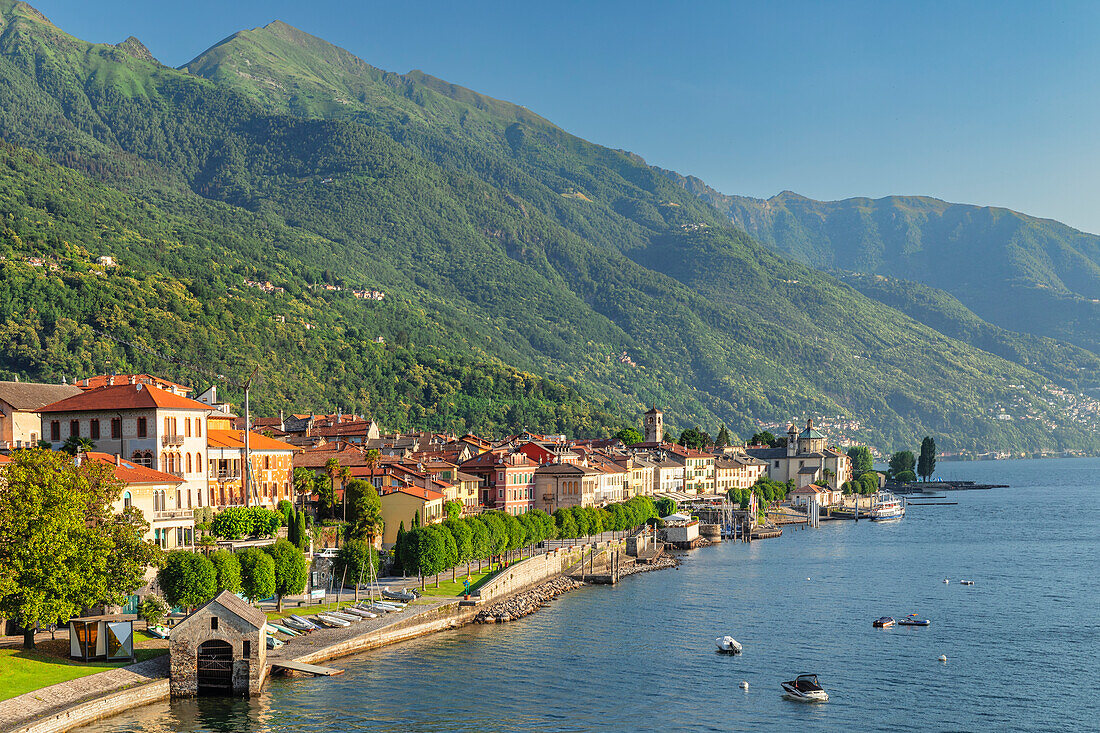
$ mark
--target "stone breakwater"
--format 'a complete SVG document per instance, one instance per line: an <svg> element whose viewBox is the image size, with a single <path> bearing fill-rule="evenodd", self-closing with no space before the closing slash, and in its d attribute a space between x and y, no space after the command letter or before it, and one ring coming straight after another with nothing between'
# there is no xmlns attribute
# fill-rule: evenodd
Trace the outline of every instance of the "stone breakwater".
<svg viewBox="0 0 1100 733"><path fill-rule="evenodd" d="M662 555L648 564L644 564L635 563L620 570L619 575L620 578L630 575L675 567L679 565L679 561L672 557L666 555Z"/></svg>
<svg viewBox="0 0 1100 733"><path fill-rule="evenodd" d="M478 613L474 620L477 623L496 623L514 620L532 613L549 601L558 596L585 585L583 583L568 577L562 576L496 603Z"/></svg>

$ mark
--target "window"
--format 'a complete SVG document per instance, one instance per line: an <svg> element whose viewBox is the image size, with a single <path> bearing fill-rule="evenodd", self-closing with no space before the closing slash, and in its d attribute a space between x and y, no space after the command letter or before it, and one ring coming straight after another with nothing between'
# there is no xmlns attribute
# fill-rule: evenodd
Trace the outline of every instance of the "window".
<svg viewBox="0 0 1100 733"><path fill-rule="evenodd" d="M178 435L177 418L171 418L171 435Z"/></svg>
<svg viewBox="0 0 1100 733"><path fill-rule="evenodd" d="M132 506L132 496L130 492L126 491L123 495L123 500L124 508L128 508L128 507Z"/></svg>
<svg viewBox="0 0 1100 733"><path fill-rule="evenodd" d="M176 508L182 508L182 490L177 487L176 494Z"/></svg>
<svg viewBox="0 0 1100 733"><path fill-rule="evenodd" d="M60 425L59 421L55 420L50 422L50 431L51 441L60 441Z"/></svg>
<svg viewBox="0 0 1100 733"><path fill-rule="evenodd" d="M247 639L243 641L243 655L246 659L250 657L251 646L250 642L251 641Z"/></svg>
<svg viewBox="0 0 1100 733"><path fill-rule="evenodd" d="M191 453L186 453L186 471L189 473L193 472L192 457Z"/></svg>
<svg viewBox="0 0 1100 733"><path fill-rule="evenodd" d="M202 425L201 418L196 418L195 423L196 437L202 437Z"/></svg>
<svg viewBox="0 0 1100 733"><path fill-rule="evenodd" d="M97 419L92 419L90 422L90 438L96 440L100 439L100 421Z"/></svg>
<svg viewBox="0 0 1100 733"><path fill-rule="evenodd" d="M191 437L191 418L184 418L185 436L187 437Z"/></svg>
<svg viewBox="0 0 1100 733"><path fill-rule="evenodd" d="M139 417L137 420L137 438L147 438L147 418L143 417Z"/></svg>
<svg viewBox="0 0 1100 733"><path fill-rule="evenodd" d="M196 472L202 472L202 458L201 453L196 453L195 456L196 464L195 468Z"/></svg>
<svg viewBox="0 0 1100 733"><path fill-rule="evenodd" d="M122 435L122 422L121 418L111 418L111 439L121 439Z"/></svg>
<svg viewBox="0 0 1100 733"><path fill-rule="evenodd" d="M170 418L166 416L163 420L164 420L164 435L172 435Z"/></svg>
<svg viewBox="0 0 1100 733"><path fill-rule="evenodd" d="M270 468L270 457L266 455L265 454L263 461L263 466L265 470L269 470Z"/></svg>
<svg viewBox="0 0 1100 733"><path fill-rule="evenodd" d="M80 424L79 420L70 420L70 437L79 437L80 433Z"/></svg>
<svg viewBox="0 0 1100 733"><path fill-rule="evenodd" d="M211 630L215 630L214 631L218 630L218 623L219 619L216 617L211 616Z"/></svg>

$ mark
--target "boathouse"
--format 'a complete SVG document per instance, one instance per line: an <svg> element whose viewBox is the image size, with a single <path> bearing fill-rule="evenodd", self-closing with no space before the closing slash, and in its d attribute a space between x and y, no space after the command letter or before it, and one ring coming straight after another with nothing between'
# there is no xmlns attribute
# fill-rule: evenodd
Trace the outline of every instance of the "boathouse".
<svg viewBox="0 0 1100 733"><path fill-rule="evenodd" d="M170 636L170 689L173 697L191 697L199 695L254 695L260 693L266 672L266 615L229 591L222 591L213 599L187 616L172 628Z"/></svg>

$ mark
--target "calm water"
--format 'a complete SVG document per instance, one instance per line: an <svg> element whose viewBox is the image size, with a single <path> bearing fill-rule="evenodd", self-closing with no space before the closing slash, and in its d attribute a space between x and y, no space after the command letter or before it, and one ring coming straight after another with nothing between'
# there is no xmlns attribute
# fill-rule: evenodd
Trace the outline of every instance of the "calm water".
<svg viewBox="0 0 1100 733"><path fill-rule="evenodd" d="M1012 489L950 494L957 507L912 507L904 521L883 524L838 522L747 545L728 543L689 554L680 569L630 577L615 588L586 588L563 597L536 614L503 626L470 627L338 661L348 672L340 678L275 681L259 700L162 703L96 725L98 731L533 731L802 729L809 730L1097 730L1100 725L1097 563L1100 540L1097 495L1100 459L941 464L943 476L1012 484ZM778 683L800 672L817 672L832 699L825 705L805 705L782 700ZM934 620L929 628L872 629L873 618L916 612ZM728 633L743 643L745 652L736 658L714 654L713 638ZM960 586L959 578L976 580L975 586Z"/></svg>

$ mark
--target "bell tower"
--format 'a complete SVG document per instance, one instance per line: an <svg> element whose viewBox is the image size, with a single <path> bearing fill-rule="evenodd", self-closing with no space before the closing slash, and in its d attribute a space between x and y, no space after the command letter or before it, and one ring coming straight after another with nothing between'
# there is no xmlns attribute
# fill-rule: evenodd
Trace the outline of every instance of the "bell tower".
<svg viewBox="0 0 1100 733"><path fill-rule="evenodd" d="M659 443L663 441L663 412L654 406L650 410L645 413L645 418L644 425L646 442Z"/></svg>

